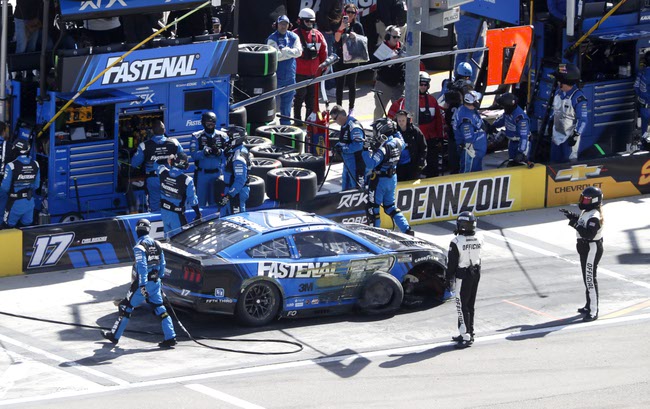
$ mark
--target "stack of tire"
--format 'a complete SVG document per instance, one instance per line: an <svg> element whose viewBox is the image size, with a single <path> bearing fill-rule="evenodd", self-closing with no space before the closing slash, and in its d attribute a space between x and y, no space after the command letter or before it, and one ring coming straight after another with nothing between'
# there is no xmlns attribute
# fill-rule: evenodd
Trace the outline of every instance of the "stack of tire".
<svg viewBox="0 0 650 409"><path fill-rule="evenodd" d="M305 135L302 129L298 127L289 125L267 125L256 128L255 133L258 136L269 138L275 146L287 146L292 148L301 153L305 151L304 147Z"/></svg>
<svg viewBox="0 0 650 409"><path fill-rule="evenodd" d="M276 89L277 85L276 71L277 67L277 52L274 48L264 44L240 44L238 54L238 77L234 85L233 96L236 103ZM270 98L251 105L246 106L247 131L251 135L258 126L266 125L274 119L276 109L275 98Z"/></svg>
<svg viewBox="0 0 650 409"><path fill-rule="evenodd" d="M252 165L249 174L264 179L265 191L269 199L278 201L282 203L295 203L311 200L317 195L318 185L325 179L325 163L324 158L315 156L310 154L300 153L295 149L287 146L264 143L265 137L249 137L252 142L260 142L249 149L253 156Z"/></svg>

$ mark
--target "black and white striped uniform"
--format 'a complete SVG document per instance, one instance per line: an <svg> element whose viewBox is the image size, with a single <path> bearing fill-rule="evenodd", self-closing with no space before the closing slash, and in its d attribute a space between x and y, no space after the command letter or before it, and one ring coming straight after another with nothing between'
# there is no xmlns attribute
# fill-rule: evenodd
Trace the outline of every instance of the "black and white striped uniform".
<svg viewBox="0 0 650 409"><path fill-rule="evenodd" d="M448 259L447 280L455 279L456 301L459 331L465 341L469 341L474 334L474 309L480 276L481 262L481 249L483 245L483 239L481 235L475 233L472 235L465 235L459 234L451 241L448 253Z"/></svg>
<svg viewBox="0 0 650 409"><path fill-rule="evenodd" d="M589 311L589 315L593 318L598 317L598 294L597 267L603 253L603 247L601 215L598 209L582 211L574 227L577 233L577 243L576 247L580 258L583 280L586 291L586 303L585 308Z"/></svg>

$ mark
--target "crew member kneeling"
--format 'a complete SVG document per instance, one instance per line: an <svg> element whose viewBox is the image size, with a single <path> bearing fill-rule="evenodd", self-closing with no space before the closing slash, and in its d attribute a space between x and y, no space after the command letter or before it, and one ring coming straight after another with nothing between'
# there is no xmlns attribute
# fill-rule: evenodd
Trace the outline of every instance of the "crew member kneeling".
<svg viewBox="0 0 650 409"><path fill-rule="evenodd" d="M390 216L402 232L414 236L415 232L411 228L407 220L395 203L395 197L397 181L396 169L403 149L404 142L401 137L394 122L390 119L382 118L372 123L373 133L373 139L366 142L366 148L363 152L363 158L367 168L372 169L368 183L368 194L367 215L369 224L376 227L381 226L380 213L380 204L384 209L385 213Z"/></svg>
<svg viewBox="0 0 650 409"><path fill-rule="evenodd" d="M581 211L580 215L565 210L561 210L569 220L569 225L577 231L577 249L580 259L583 280L585 287L586 303L584 307L578 309L578 312L584 314L583 321L592 321L597 319L599 310L598 303L598 293L597 270L598 264L603 254L602 233L604 221L602 213L602 206L603 194L601 189L592 186L585 189L580 196L578 206Z"/></svg>
<svg viewBox="0 0 650 409"><path fill-rule="evenodd" d="M481 270L481 250L483 243L482 237L476 234L477 219L472 212L464 211L457 218L457 228L453 233L457 236L451 241L448 254L447 281L455 280L457 314L460 335L451 339L457 342L455 348L462 349L471 346L474 341L474 318L475 304Z"/></svg>
<svg viewBox="0 0 650 409"><path fill-rule="evenodd" d="M177 232L183 226L187 224L187 220L185 216L186 205L192 207L195 213L195 220L201 218L201 213L199 208L193 180L190 176L184 173L189 168L188 158L185 153L181 152L171 156L168 160L169 169L161 165L157 170L160 181L161 201L161 216L163 223L165 236L168 237L173 232Z"/></svg>
<svg viewBox="0 0 650 409"><path fill-rule="evenodd" d="M163 251L159 243L148 235L152 224L146 219L140 219L136 225L136 232L138 239L134 249L135 262L133 268L131 285L125 299L119 303L119 317L114 324L111 331L101 331L102 336L114 344L117 344L125 329L130 319L131 314L135 308L146 302L154 307L154 314L161 319L162 328L164 335L164 340L158 344L162 348L173 347L177 343L176 336L172 320L163 305L161 277L164 273L166 264Z"/></svg>

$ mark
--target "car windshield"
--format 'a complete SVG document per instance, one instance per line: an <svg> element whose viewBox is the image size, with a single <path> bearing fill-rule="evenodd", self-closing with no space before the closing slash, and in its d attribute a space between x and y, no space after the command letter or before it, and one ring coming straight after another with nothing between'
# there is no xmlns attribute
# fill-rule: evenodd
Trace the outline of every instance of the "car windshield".
<svg viewBox="0 0 650 409"><path fill-rule="evenodd" d="M256 234L253 230L227 220L215 220L207 222L174 236L170 240L172 244L188 247L209 254L215 254L227 248L232 245Z"/></svg>
<svg viewBox="0 0 650 409"><path fill-rule="evenodd" d="M357 235L362 237L380 247L391 250L397 250L404 246L400 243L401 237L393 234L387 230L375 228L359 224L344 224L343 227L353 232Z"/></svg>

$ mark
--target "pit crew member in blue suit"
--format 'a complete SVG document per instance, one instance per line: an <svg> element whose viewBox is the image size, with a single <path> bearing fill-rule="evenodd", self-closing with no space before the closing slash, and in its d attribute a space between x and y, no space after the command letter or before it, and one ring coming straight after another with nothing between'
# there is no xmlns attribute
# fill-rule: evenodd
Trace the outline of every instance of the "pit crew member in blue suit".
<svg viewBox="0 0 650 409"><path fill-rule="evenodd" d="M464 94L463 99L463 105L457 109L452 119L452 123L456 145L460 147L461 151L460 156L460 173L466 173L473 172L482 170L482 161L487 151L487 141L486 134L483 128L483 121L477 111L477 109L480 105L481 93L472 90Z"/></svg>
<svg viewBox="0 0 650 409"><path fill-rule="evenodd" d="M238 134L230 133L230 139L227 145L226 152L227 159L224 172L225 189L218 204L221 208L221 215L235 214L246 211L246 203L250 194L250 189L248 181L251 162L250 154L247 149L243 144L245 137L245 133L242 127L242 132Z"/></svg>
<svg viewBox="0 0 650 409"><path fill-rule="evenodd" d="M131 287L125 299L119 303L119 315L111 331L101 331L102 336L114 344L117 344L125 329L130 319L131 314L135 308L146 302L154 308L154 314L161 319L164 340L158 344L162 348L169 348L177 344L176 335L172 320L163 304L161 288L161 278L164 273L166 264L163 251L159 242L150 237L151 223L146 219L140 219L136 224L136 232L138 239L134 249L135 262L133 268Z"/></svg>
<svg viewBox="0 0 650 409"><path fill-rule="evenodd" d="M554 163L560 163L577 160L582 136L588 124L588 112L587 99L577 85L580 80L580 72L578 66L571 64L560 64L556 73L556 78L559 83L559 87L554 97L551 118L553 122L550 160ZM588 146L583 146L583 151Z"/></svg>
<svg viewBox="0 0 650 409"><path fill-rule="evenodd" d="M345 110L340 105L335 105L330 111L331 118L341 127L339 141L333 148L340 153L344 161L342 176L342 191L353 189L359 189L364 185L365 173L365 166L362 152L364 147L365 135L361 124L352 116L348 116Z"/></svg>
<svg viewBox="0 0 650 409"><path fill-rule="evenodd" d="M3 222L4 227L28 226L33 223L33 216L35 204L33 196L35 191L40 187L40 169L39 164L28 156L30 148L30 141L21 138L15 142L14 149L20 154L15 160L5 166L4 175L1 186L2 191L8 196Z"/></svg>
<svg viewBox="0 0 650 409"><path fill-rule="evenodd" d="M267 44L272 46L277 49L278 56L277 77L277 87L280 88L296 83L296 72L297 64L296 59L301 57L303 51L301 42L297 34L291 31L291 26L289 18L285 15L280 15L274 26L277 30L267 38ZM280 108L280 112L283 116L290 117L293 98L296 92L292 91L283 94L277 97L277 104ZM280 118L280 125L290 125L290 120L286 118Z"/></svg>
<svg viewBox="0 0 650 409"><path fill-rule="evenodd" d="M650 139L650 134L648 131L648 124L650 117L650 57L650 51L645 53L644 58L645 67L639 68L635 81L634 86L635 93L637 97L639 116L641 119L641 131L643 139L646 140Z"/></svg>
<svg viewBox="0 0 650 409"><path fill-rule="evenodd" d="M509 142L508 147L509 159L516 162L525 163L529 161L530 147L529 139L530 137L530 122L529 118L522 108L518 104L517 97L511 93L505 93L496 100L497 104L504 109L504 114L497 119L493 124L493 128L497 128L505 126L505 135Z"/></svg>
<svg viewBox="0 0 650 409"><path fill-rule="evenodd" d="M216 126L217 118L214 112L209 111L202 114L201 122L204 129L193 133L190 148L190 152L195 164L196 169L194 178L196 183L199 206L215 205L219 192L215 192L215 181L222 175L225 158L223 150L228 139L228 135L224 132L215 130Z"/></svg>
<svg viewBox="0 0 650 409"><path fill-rule="evenodd" d="M154 122L152 130L154 134L152 138L139 144L136 153L133 157L131 163L133 167L138 168L144 163L145 167L146 179L145 187L148 200L149 212L158 212L160 209L160 183L157 174L157 168L161 165L166 165L169 156L184 151L177 139L165 137L165 124L161 121Z"/></svg>
<svg viewBox="0 0 650 409"><path fill-rule="evenodd" d="M382 118L377 120L372 124L373 130L373 139L366 142L366 148L363 152L363 159L367 168L372 169L368 182L368 196L367 213L369 225L380 227L381 223L380 216L380 204L384 209L385 213L390 216L401 231L412 236L416 235L407 220L395 203L395 197L397 182L396 169L404 146L404 142L395 123L391 119Z"/></svg>
<svg viewBox="0 0 650 409"><path fill-rule="evenodd" d="M171 156L168 161L168 167L161 165L158 169L158 174L160 182L161 198L161 217L163 222L164 232L167 238L172 231L177 231L183 226L187 224L187 220L185 216L185 210L186 206L192 207L195 213L195 220L201 218L201 213L199 208L193 180L190 176L184 173L189 168L188 157L183 151L179 153Z"/></svg>

